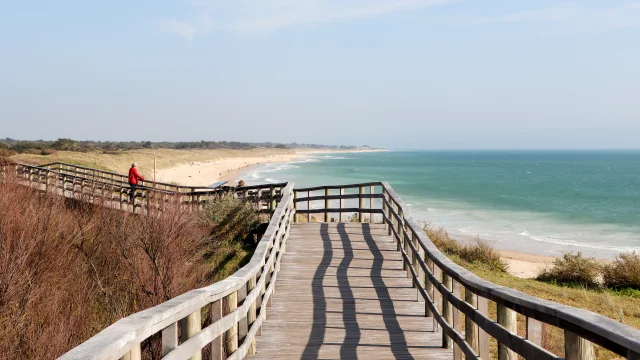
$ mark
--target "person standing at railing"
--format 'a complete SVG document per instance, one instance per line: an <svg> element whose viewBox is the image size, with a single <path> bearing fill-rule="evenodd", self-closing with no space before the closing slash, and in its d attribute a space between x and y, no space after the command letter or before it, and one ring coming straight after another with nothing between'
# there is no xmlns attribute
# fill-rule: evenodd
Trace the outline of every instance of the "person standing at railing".
<svg viewBox="0 0 640 360"><path fill-rule="evenodd" d="M131 189L130 190L130 203L133 203L134 199L135 191L139 181L144 181L144 179L139 173L137 169L137 165L136 163L132 163L132 165L129 171L128 180Z"/></svg>

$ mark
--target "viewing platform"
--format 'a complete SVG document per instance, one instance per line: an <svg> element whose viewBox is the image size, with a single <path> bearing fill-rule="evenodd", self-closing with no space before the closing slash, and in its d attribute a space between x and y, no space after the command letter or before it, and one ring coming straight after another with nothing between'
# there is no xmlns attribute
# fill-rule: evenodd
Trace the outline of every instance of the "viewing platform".
<svg viewBox="0 0 640 360"><path fill-rule="evenodd" d="M412 216L410 210L388 183L381 182L296 189L292 183L206 189L148 182L135 195L135 204L127 204L127 185L103 171L60 164L38 167L18 164L3 167L0 180L11 181L43 191L148 216L170 205L186 206L195 211L212 198L228 191L254 204L256 210L269 215L269 223L249 263L225 280L180 295L166 302L123 318L65 354L60 359L120 359L135 360L152 357L150 343L155 343L163 359L489 359L595 359L594 347L599 346L629 360L640 360L640 331L598 314L541 299L483 280L450 260L438 250ZM564 354L554 354L543 347L543 324L559 329L564 336Z"/></svg>

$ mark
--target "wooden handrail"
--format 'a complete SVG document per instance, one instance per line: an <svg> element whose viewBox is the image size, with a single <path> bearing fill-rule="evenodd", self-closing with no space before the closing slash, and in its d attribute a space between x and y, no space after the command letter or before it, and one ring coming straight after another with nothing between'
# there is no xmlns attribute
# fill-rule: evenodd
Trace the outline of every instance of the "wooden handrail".
<svg viewBox="0 0 640 360"><path fill-rule="evenodd" d="M141 342L162 331L163 351L163 359L183 359L198 355L203 347L212 342L214 352L222 354L222 341L215 341L239 323L247 321L247 332L241 340L235 331L229 335L237 337L228 359L242 359L255 350L255 337L266 316L266 306L273 292L282 256L286 250L286 244L294 212L292 191L294 185L290 183L283 190L283 195L272 217L268 227L257 247L249 263L228 278L207 287L190 291L164 303L132 315L120 320L59 358L63 360L80 359L117 359L125 357L132 360L140 360L140 346ZM179 321L183 321L183 332L186 327L194 327L193 334L178 346L176 327ZM211 305L212 324L204 329L199 329L201 308ZM221 310L222 302L225 298L234 302L233 310L224 316ZM240 304L237 296L240 291L247 295Z"/></svg>
<svg viewBox="0 0 640 360"><path fill-rule="evenodd" d="M214 188L180 187L175 185L161 186L156 183L147 182L136 187L132 203L126 195L132 191L128 182L121 180L100 175L101 170L79 167L88 170L88 172L79 172L75 170L61 169L60 166L68 166L62 163L53 163L42 166L34 166L22 164L10 164L2 167L2 174L6 173L8 169L12 169L16 177L21 179L23 183L44 191L56 190L60 194L68 197L77 198L88 196L91 202L106 202L117 208L135 212L137 208L141 212L159 208L166 202L179 203L193 208L200 207L206 202L219 196L224 193L232 192L238 196L246 198L256 206L260 212L272 213L275 209L277 200L281 197L281 191L288 183L254 185L242 187L224 187ZM126 180L126 175L114 174L121 178ZM120 195L116 198L112 198L115 193Z"/></svg>
<svg viewBox="0 0 640 360"><path fill-rule="evenodd" d="M628 359L640 360L640 331L611 319L589 311L544 300L482 279L452 261L439 251L419 224L412 218L410 209L387 182L294 189L294 206L307 202L307 209L297 209L297 214L309 214L325 213L325 223L329 218L328 213L347 213L360 214L358 218L362 222L362 213L374 214L382 214L382 221L397 243L403 259L404 267L421 297L426 301L426 315L433 318L443 332L443 347L454 347L454 359L461 359L462 353L468 359L487 359L489 355L489 336L499 342L499 359L515 359L516 354L528 359L559 359L563 358L541 347L541 323L549 324L565 331L565 358L570 359L593 359L592 342ZM516 312L526 317L527 336L518 336L515 319ZM487 301L494 301L498 307L498 323L487 315ZM360 199L359 206L344 206L344 200ZM344 194L344 189L360 188L360 194ZM460 314L464 314L467 320L464 324L456 323L453 319L460 319ZM341 200L338 207L328 205L330 200ZM374 199L383 198L379 206L374 207ZM340 190L340 195L330 195L329 190ZM362 206L365 199L370 199L369 207ZM374 193L372 186L381 189L381 193ZM325 189L325 195L311 194ZM322 205L316 208L311 208L311 202ZM466 295L461 296L463 288ZM307 221L312 221L310 214Z"/></svg>

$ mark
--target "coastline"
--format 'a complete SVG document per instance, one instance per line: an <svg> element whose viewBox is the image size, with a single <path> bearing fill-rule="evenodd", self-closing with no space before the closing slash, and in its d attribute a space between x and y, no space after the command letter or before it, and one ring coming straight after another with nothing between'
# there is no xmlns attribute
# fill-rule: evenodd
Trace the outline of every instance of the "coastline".
<svg viewBox="0 0 640 360"><path fill-rule="evenodd" d="M268 163L283 163L295 161L316 154L356 153L388 151L383 149L372 149L346 150L312 149L296 150L289 153L277 154L257 149L248 153L238 153L233 156L218 157L204 160L181 163L175 166L164 169L157 170L156 175L156 179L162 182L177 183L182 185L199 186L208 186L216 182L225 181L232 183L240 179L240 175L253 167L257 165Z"/></svg>
<svg viewBox="0 0 640 360"><path fill-rule="evenodd" d="M157 174L159 181L181 183L186 185L207 186L218 181L229 181L232 185L252 168L265 163L284 163L298 161L314 154L325 154L386 151L382 150L300 150L287 154L251 154L251 156L243 156L227 157L181 164L167 169L159 170ZM514 276L522 278L535 278L542 269L552 265L554 260L559 257L501 248L500 243L489 239L483 239L500 252L504 261L509 265L509 273ZM465 243L475 241L476 237L451 235L455 240ZM604 262L610 260L598 259Z"/></svg>

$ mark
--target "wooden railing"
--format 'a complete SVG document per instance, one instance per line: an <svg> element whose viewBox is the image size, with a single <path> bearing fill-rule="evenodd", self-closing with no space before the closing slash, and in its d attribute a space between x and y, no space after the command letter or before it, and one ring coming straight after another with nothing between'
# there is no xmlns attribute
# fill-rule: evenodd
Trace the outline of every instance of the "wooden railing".
<svg viewBox="0 0 640 360"><path fill-rule="evenodd" d="M166 203L174 203L193 208L199 208L205 203L227 192L234 192L237 196L246 198L250 202L261 212L273 213L286 183L268 184L240 187L226 187L222 186L214 189L197 187L182 186L153 182L146 182L136 187L131 201L131 189L127 181L127 176L95 169L60 163L54 163L41 166L33 166L21 164L8 165L0 167L0 179L13 179L42 191L55 192L66 197L85 200L90 202L103 204L114 208L143 213L159 209Z"/></svg>
<svg viewBox="0 0 640 360"><path fill-rule="evenodd" d="M419 294L425 301L425 316L433 318L435 328L441 327L443 336L442 347L453 349L454 359L489 359L489 349L490 337L498 342L498 360L516 360L519 356L526 359L562 359L561 355L554 354L542 347L542 323L548 324L564 331L565 359L594 359L594 343L629 360L640 360L640 331L595 313L541 299L483 280L450 260L438 250L417 222L412 218L410 210L387 182L339 186L326 186L294 190L296 207L306 207L297 211L298 214L325 214L319 218L308 217L299 221L331 221L331 213L339 213L339 219L343 219L345 212L352 221L368 220L362 214L370 213L368 221L374 221L374 214L383 214L375 222L383 222L397 243L397 249L401 252L405 268ZM518 314L524 315L526 332L525 336L517 335ZM497 309L497 321L488 317L489 302L495 302Z"/></svg>
<svg viewBox="0 0 640 360"><path fill-rule="evenodd" d="M142 355L142 342L156 335L161 337L163 359L201 359L202 349L210 345L213 359L230 359L239 360L256 351L255 337L260 334L262 323L266 317L266 311L270 304L282 256L285 252L287 239L295 210L293 209L292 183L283 188L282 196L272 217L268 227L249 263L231 276L210 286L188 292L159 305L132 315L120 320L64 355L60 359L66 360L77 359L116 359L139 360ZM211 317L211 325L201 328L203 312Z"/></svg>

